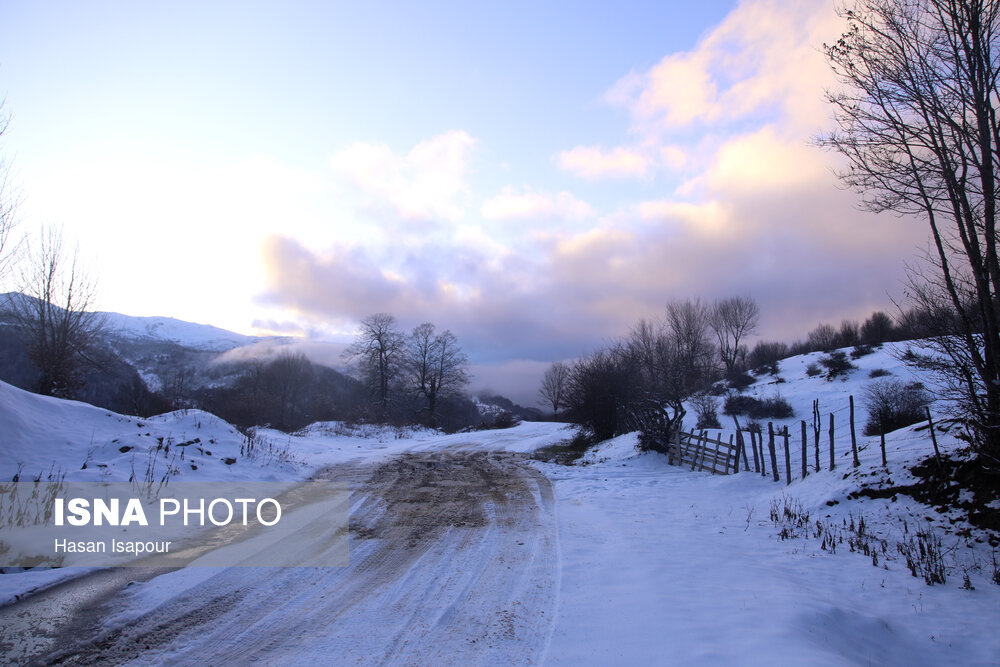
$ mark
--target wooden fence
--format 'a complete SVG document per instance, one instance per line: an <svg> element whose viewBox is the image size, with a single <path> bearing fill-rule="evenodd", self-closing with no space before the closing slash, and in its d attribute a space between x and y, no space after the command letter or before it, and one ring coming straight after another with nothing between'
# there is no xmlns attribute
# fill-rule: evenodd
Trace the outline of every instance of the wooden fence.
<svg viewBox="0 0 1000 667"><path fill-rule="evenodd" d="M793 444L795 437L786 425L777 430L771 422L767 424L766 433L759 423L741 427L737 418L733 417L736 433L724 441L721 433L713 439L704 429L698 433L678 431L667 447L668 462L674 465L689 466L691 471L704 471L723 475L740 472L742 463L742 471L751 472L747 449L752 452L752 471L765 477L770 476L776 483L783 477L787 485L793 480L792 447L799 446L800 477L805 479L811 472L818 473L821 469L821 418L818 401L814 401L811 429L805 420L800 420L798 442ZM860 465L858 440L855 428L855 408L853 396L849 396L848 421L850 432L851 462L854 468ZM835 435L835 416L832 411L827 418L829 458L828 470L836 470ZM941 461L930 410L926 409L927 421L936 456ZM887 465L884 433L880 438L881 463ZM783 467L778 463L783 458Z"/></svg>
<svg viewBox="0 0 1000 667"><path fill-rule="evenodd" d="M739 458L742 438L734 445L732 434L727 442L722 440L721 435L717 438L710 438L705 431L696 434L679 431L668 447L668 462L674 465L689 466L692 471L705 471L722 475L740 471ZM745 461L746 453L742 452Z"/></svg>

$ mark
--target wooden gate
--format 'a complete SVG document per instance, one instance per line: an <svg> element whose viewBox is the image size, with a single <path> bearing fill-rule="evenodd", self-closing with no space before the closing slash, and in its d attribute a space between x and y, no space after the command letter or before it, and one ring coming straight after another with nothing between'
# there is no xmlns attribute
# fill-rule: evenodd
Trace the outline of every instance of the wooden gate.
<svg viewBox="0 0 1000 667"><path fill-rule="evenodd" d="M741 437L735 445L731 434L728 442L722 441L721 434L713 440L704 430L698 434L679 431L668 449L668 460L672 465L689 466L692 471L705 471L723 475L739 471L739 461Z"/></svg>

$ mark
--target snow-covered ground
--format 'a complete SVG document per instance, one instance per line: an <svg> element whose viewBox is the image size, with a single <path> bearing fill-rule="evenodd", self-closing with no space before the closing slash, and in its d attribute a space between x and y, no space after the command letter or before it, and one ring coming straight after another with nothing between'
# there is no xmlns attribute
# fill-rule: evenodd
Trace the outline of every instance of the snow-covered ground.
<svg viewBox="0 0 1000 667"><path fill-rule="evenodd" d="M973 555L964 538L942 534L946 549L955 551L947 584L931 586L911 576L894 545L904 538L901 518L908 518L911 531L933 513L906 500L847 500L854 476L824 472L787 487L751 474L723 477L668 466L660 454L635 455L633 435L607 443L596 454L603 462L581 467L544 468L553 481L557 500L561 562L561 594L549 656L553 664L728 664L891 665L996 664L1000 657L1000 639L994 629L1000 617L1000 588L987 580L992 571L985 544ZM782 540L769 516L772 503L783 504L799 500L811 519L835 527L863 516L871 531L889 539L890 550L875 567L870 557L849 551L847 530L835 554L823 549L807 527L798 538ZM961 590L965 570L977 590Z"/></svg>
<svg viewBox="0 0 1000 667"><path fill-rule="evenodd" d="M908 427L887 436L888 472L882 470L878 439L860 436L865 414L863 388L875 367L908 381L911 373L886 349L853 362L860 368L833 382L804 374L815 354L782 361L780 378L763 378L747 391L766 397L778 391L797 412L787 423L793 435L793 483L777 482L750 472L723 477L671 467L661 455L636 453L634 433L602 444L573 466L489 459L516 483L518 466L531 466L537 475L522 474L537 503L518 517L504 518L503 503L494 502L489 530L446 529L415 561L393 560L403 571L363 600L321 597L315 590L357 591L367 573L385 568L374 538L355 542L351 568L323 573L308 567L259 576L259 585L246 594L245 647L230 654L271 664L306 664L320 656L435 662L501 664L504 657L555 664L1000 664L1000 587L990 581L994 570L989 535L902 496L880 499L851 496L863 484L889 477L898 485L911 480L906 468L932 452L926 430ZM260 430L255 460L239 453L245 437L213 416L194 411L138 420L77 403L41 398L0 383L0 479L44 477L53 469L80 481L127 480L134 470L142 476L152 459L156 475L169 469L175 481L298 480L324 470L365 471L411 459L438 466L438 457L480 456L475 452L530 452L571 436L561 424L526 423L512 429L445 436L434 432L317 423L296 436ZM180 614L199 592L216 592L219 600L257 575L191 568L133 585L106 625L122 628L151 610ZM917 530L931 530L941 539L948 581L931 586L912 576L897 546L912 541ZM191 632L180 631L155 654L165 659L192 661L205 633L224 643L239 623L224 614ZM824 415L821 470L799 480L798 419L811 420L812 400L818 398ZM56 570L0 575L0 596L20 594L66 572ZM861 467L852 468L846 413L848 394L856 396ZM827 413L837 414L837 471L828 471ZM863 518L874 557L850 548L857 534L848 529ZM268 608L267 587L293 592L297 604L274 603L273 613L248 612ZM364 642L373 624L384 623L395 644L375 647ZM356 611L328 623L307 611L315 603L332 615L347 599ZM810 517L804 527L771 521L772 508ZM374 493L369 489L352 504L352 517L364 517ZM937 434L943 451L958 449L961 442L951 432ZM294 637L255 640L288 627L298 622ZM503 575L512 564L522 574L515 580L496 575ZM472 642L469 633L479 627L485 643ZM831 536L842 538L833 552L824 541ZM547 483L555 502L543 500ZM392 615L393 605L410 615Z"/></svg>

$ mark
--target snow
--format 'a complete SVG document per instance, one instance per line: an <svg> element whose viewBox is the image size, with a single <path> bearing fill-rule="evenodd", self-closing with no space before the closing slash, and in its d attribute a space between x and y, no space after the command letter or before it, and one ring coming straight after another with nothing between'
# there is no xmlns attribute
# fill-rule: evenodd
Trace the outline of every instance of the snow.
<svg viewBox="0 0 1000 667"><path fill-rule="evenodd" d="M747 393L767 397L778 391L795 408L795 418L774 423L792 431L792 484L784 481L783 453L779 451L780 484L753 472L720 477L668 465L664 455L637 452L635 433L602 443L573 466L531 461L550 482L555 501L526 535L554 534L551 543L541 540L528 552L518 552L502 531L485 533L472 551L458 533L449 533L402 578L361 607L364 613L314 632L308 623L276 659L295 665L325 659L342 648L332 637L355 637L357 650L376 650L363 642L372 623L387 624L403 633L409 623L431 628L463 615L486 624L485 607L462 596L468 578L437 579L447 572L473 572L508 557L541 592L517 612L533 619L530 630L547 664L919 664L1000 664L1000 586L993 585L989 536L902 496L880 499L851 497L862 483L913 481L906 468L932 453L927 432L914 425L886 436L889 470L882 471L878 439L860 436L865 414L862 391L875 367L909 382L912 374L888 347L859 359L846 379L809 378L804 371L820 354L782 360L780 378L761 378ZM20 469L23 480L56 469L79 481L122 480L152 459L173 467L177 481L269 481L306 479L325 466L386 461L402 453L504 451L524 454L572 437L565 424L526 422L512 429L447 435L428 430L320 423L293 435L260 429L272 453L250 460L239 452L245 436L214 416L198 411L176 412L146 420L118 415L84 404L36 396L0 383L0 479L9 479ZM129 606L106 620L112 627L165 604L176 606L201 590L222 590L225 579L261 580L293 591L300 605L255 614L254 634L285 626L287 616L322 603L313 590L345 591L352 586L342 571L302 568L270 571L188 568L129 587ZM948 568L947 584L931 586L912 576L895 546L911 537L919 525L941 536ZM810 421L815 397L822 409L821 469L800 480L798 420ZM0 600L46 585L70 573L53 570L0 575ZM480 661L479 648L439 636L442 645L421 647L416 655L457 665ZM849 550L845 525L863 516L872 539L889 545L876 566L870 557ZM772 507L788 504L809 513L809 528L786 540L769 516ZM420 591L427 610L409 616L381 617L387 605ZM852 468L846 396L854 394L862 466ZM828 471L827 413L837 414L837 471ZM823 548L814 530L816 523L845 537L835 553ZM954 430L937 434L945 452L962 446ZM163 659L187 659L195 646L177 645ZM250 610L267 609L267 596L243 601ZM505 590L501 571L489 590ZM975 590L961 588L965 574Z"/></svg>
<svg viewBox="0 0 1000 667"><path fill-rule="evenodd" d="M108 312L101 314L106 318L108 330L123 337L169 342L184 346L202 350L220 352L252 344L261 339L232 332L210 325L198 324L167 317L140 317Z"/></svg>
<svg viewBox="0 0 1000 667"><path fill-rule="evenodd" d="M1000 591L982 576L973 575L976 591L960 591L961 578L953 574L947 585L930 587L913 577L898 559L889 561L887 570L872 566L871 559L842 549L830 555L812 538L780 540L768 516L771 501L796 496L823 521L836 522L847 513L844 502L832 509L812 500L840 496L841 475L822 473L787 488L751 474L723 477L667 466L661 454L625 455L578 467L543 466L546 473L555 478L562 571L559 609L548 657L552 664L874 664L992 664L1000 655L1000 642L994 629L1000 614ZM880 514L886 501L853 502L855 518L860 510L876 527L893 525Z"/></svg>

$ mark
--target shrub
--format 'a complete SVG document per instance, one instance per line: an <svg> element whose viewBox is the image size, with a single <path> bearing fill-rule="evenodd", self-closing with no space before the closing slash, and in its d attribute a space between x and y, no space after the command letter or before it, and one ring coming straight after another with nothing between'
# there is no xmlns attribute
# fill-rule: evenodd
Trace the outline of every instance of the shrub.
<svg viewBox="0 0 1000 667"><path fill-rule="evenodd" d="M725 382L720 381L713 384L709 387L707 391L713 396L722 396L726 394L728 390L727 386Z"/></svg>
<svg viewBox="0 0 1000 667"><path fill-rule="evenodd" d="M763 400L756 397L736 394L727 398L724 407L724 413L728 415L746 415L755 420L762 419L786 419L794 416L794 412L790 405L784 398L777 394Z"/></svg>
<svg viewBox="0 0 1000 667"><path fill-rule="evenodd" d="M847 354L842 350L835 350L819 360L820 364L827 369L827 380L832 381L837 377L842 375L846 377L849 370L857 368L847 358Z"/></svg>
<svg viewBox="0 0 1000 667"><path fill-rule="evenodd" d="M925 418L924 407L930 403L930 397L920 383L905 384L899 380L889 379L882 379L867 385L863 391L867 404L868 420L864 428L864 435L869 436L887 433L920 421Z"/></svg>
<svg viewBox="0 0 1000 667"><path fill-rule="evenodd" d="M759 341L750 352L747 359L747 363L750 368L759 369L764 367L777 369L777 362L789 355L789 350L788 345L782 342L763 341ZM771 373L776 374L776 370Z"/></svg>
<svg viewBox="0 0 1000 667"><path fill-rule="evenodd" d="M891 375L891 372L885 369L881 368L877 368L870 371L869 376L871 378L875 378L889 376Z"/></svg>
<svg viewBox="0 0 1000 667"><path fill-rule="evenodd" d="M759 399L748 395L734 394L727 397L724 403L723 412L727 415L737 415L748 414L751 406L757 403Z"/></svg>
<svg viewBox="0 0 1000 667"><path fill-rule="evenodd" d="M857 344L852 350L850 355L851 359L855 360L868 355L872 354L874 351L874 347L870 345L864 344Z"/></svg>
<svg viewBox="0 0 1000 667"><path fill-rule="evenodd" d="M819 365L815 363L812 363L807 366L806 371L807 376L812 377L816 377L822 374L822 370L820 369Z"/></svg>
<svg viewBox="0 0 1000 667"><path fill-rule="evenodd" d="M697 417L696 429L718 429L722 428L717 415L718 403L715 397L705 394L695 396L692 401Z"/></svg>
<svg viewBox="0 0 1000 667"><path fill-rule="evenodd" d="M748 373L744 372L734 372L728 377L727 382L730 388L740 392L756 382L756 378Z"/></svg>
<svg viewBox="0 0 1000 667"><path fill-rule="evenodd" d="M600 441L588 430L579 428L571 439L535 450L530 456L534 459L566 465L571 465L585 454L588 450Z"/></svg>

